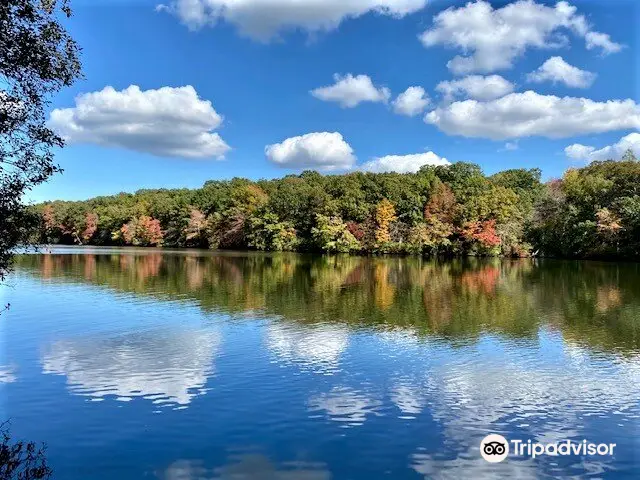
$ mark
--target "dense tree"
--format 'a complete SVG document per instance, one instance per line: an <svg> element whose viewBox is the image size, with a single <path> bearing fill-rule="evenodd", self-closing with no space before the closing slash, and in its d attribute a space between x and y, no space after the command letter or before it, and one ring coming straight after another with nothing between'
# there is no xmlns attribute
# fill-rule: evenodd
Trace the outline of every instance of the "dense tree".
<svg viewBox="0 0 640 480"><path fill-rule="evenodd" d="M312 237L315 244L320 250L331 253L346 253L360 250L360 244L340 217L335 216L330 217L320 214L316 214L316 227L312 228Z"/></svg>
<svg viewBox="0 0 640 480"><path fill-rule="evenodd" d="M249 224L249 232L247 235L247 245L258 250L269 251L294 251L298 245L298 241L295 229L289 222L281 222L275 214L271 213L266 213L262 215L251 217Z"/></svg>
<svg viewBox="0 0 640 480"><path fill-rule="evenodd" d="M144 215L137 218L134 218L124 225L118 230L113 233L113 239L117 241L122 241L125 245L142 246L159 246L162 244L163 236L159 220Z"/></svg>
<svg viewBox="0 0 640 480"><path fill-rule="evenodd" d="M486 177L477 165L455 164L448 167L424 167L415 174L365 173L325 176L309 171L279 179L254 181L237 178L227 181L207 182L200 190L147 190L78 202L49 202L33 208L40 218L39 241L57 243L157 245L182 247L375 253L405 253L431 255L527 256L532 254L571 257L614 256L636 258L640 256L640 163L635 160L594 162L585 168L568 170L562 179L541 183L539 170L513 169Z"/></svg>
<svg viewBox="0 0 640 480"><path fill-rule="evenodd" d="M63 139L47 127L45 121L45 111L50 95L71 84L80 76L80 64L78 58L78 47L60 23L61 17L69 17L71 13L67 0L3 0L0 4L0 279L4 275L11 258L11 251L16 245L27 242L30 229L36 221L22 203L23 194L60 170L54 163L53 150L64 145Z"/></svg>

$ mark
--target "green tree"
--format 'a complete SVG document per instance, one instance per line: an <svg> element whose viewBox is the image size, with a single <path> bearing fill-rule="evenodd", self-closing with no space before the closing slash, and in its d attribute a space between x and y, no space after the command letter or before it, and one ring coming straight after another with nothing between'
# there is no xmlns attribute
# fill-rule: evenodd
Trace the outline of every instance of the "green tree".
<svg viewBox="0 0 640 480"><path fill-rule="evenodd" d="M311 234L314 243L320 250L331 253L346 253L359 250L361 245L356 238L349 230L347 226L340 217L335 216L331 217L320 214L316 214L316 226L312 228Z"/></svg>
<svg viewBox="0 0 640 480"><path fill-rule="evenodd" d="M45 111L51 95L66 86L70 86L80 75L79 48L60 23L60 17L71 17L71 11L67 0L4 0L0 4L0 279L4 276L11 259L11 250L17 245L28 241L31 229L37 221L21 201L25 193L60 170L54 162L53 150L64 145L64 140L46 126Z"/></svg>
<svg viewBox="0 0 640 480"><path fill-rule="evenodd" d="M249 222L249 232L247 236L248 246L259 250L274 251L294 251L298 245L298 241L295 229L289 222L281 222L275 214L271 213L265 213L265 214L251 218Z"/></svg>

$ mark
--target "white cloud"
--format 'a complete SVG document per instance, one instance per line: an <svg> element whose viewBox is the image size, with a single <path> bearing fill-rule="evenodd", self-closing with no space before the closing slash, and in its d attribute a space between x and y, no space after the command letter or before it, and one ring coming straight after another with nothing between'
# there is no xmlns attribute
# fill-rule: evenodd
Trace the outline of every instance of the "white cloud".
<svg viewBox="0 0 640 480"><path fill-rule="evenodd" d="M580 144L574 144L565 148L565 154L570 158L577 160L593 161L600 160L620 160L627 150L631 150L637 157L640 157L640 133L632 133L622 138L619 142L600 149L591 146L587 146Z"/></svg>
<svg viewBox="0 0 640 480"><path fill-rule="evenodd" d="M419 36L425 47L444 45L460 49L464 52L464 56L456 56L447 65L453 73L462 75L474 72L488 73L503 69L512 68L514 60L523 55L528 48L550 49L564 46L569 42L564 32L572 32L581 37L585 37L587 48L599 47L609 53L621 47L599 32L591 32L585 16L576 14L577 8L564 1L559 2L553 7L538 4L531 0L521 0L508 4L502 8L494 9L488 1L470 2L459 8L452 7L441 12L434 17L432 27Z"/></svg>
<svg viewBox="0 0 640 480"><path fill-rule="evenodd" d="M352 108L363 102L379 102L386 103L390 97L390 90L384 87L379 88L374 85L370 77L366 75L359 75L355 76L348 74L344 77L338 74L334 74L334 79L336 83L330 86L316 88L310 92L313 96L321 100L337 102L344 108Z"/></svg>
<svg viewBox="0 0 640 480"><path fill-rule="evenodd" d="M599 102L587 98L563 97L539 94L533 91L529 91L522 93L512 93L504 97L488 102L481 102L474 100L459 101L436 109L426 114L425 122L436 126L447 134L501 140L532 136L541 136L551 138L561 138L584 134L600 133L609 131L640 128L640 106L630 99Z"/></svg>
<svg viewBox="0 0 640 480"><path fill-rule="evenodd" d="M192 30L213 25L222 20L237 26L241 33L261 41L267 41L283 30L300 29L310 32L334 31L344 19L359 17L370 12L392 17L399 18L422 9L428 0L215 0L174 0L168 5L159 5L155 10L172 12Z"/></svg>
<svg viewBox="0 0 640 480"><path fill-rule="evenodd" d="M138 86L133 85L119 92L109 85L100 91L82 94L75 98L75 108L55 109L50 115L49 126L72 143L96 144L104 146L124 148L160 156L192 158L222 158L230 148L214 130L220 126L223 119L214 109L210 101L200 99L192 86L176 88L165 87L155 90L141 91Z"/></svg>
<svg viewBox="0 0 640 480"><path fill-rule="evenodd" d="M459 96L479 100L490 100L501 97L514 91L514 85L503 77L499 75L481 76L483 75L471 75L461 79L450 81L442 81L436 86L436 90L443 94L446 101L451 101L454 97Z"/></svg>
<svg viewBox="0 0 640 480"><path fill-rule="evenodd" d="M550 81L554 83L563 83L569 87L580 88L587 88L591 86L595 80L597 75L594 73L582 70L569 64L561 56L554 56L545 61L542 66L527 75L527 80L536 83L541 83L546 81Z"/></svg>
<svg viewBox="0 0 640 480"><path fill-rule="evenodd" d="M514 151L519 149L519 146L517 141L513 142L506 142L503 149L505 151Z"/></svg>
<svg viewBox="0 0 640 480"><path fill-rule="evenodd" d="M329 171L333 170L348 169L354 165L356 159L350 146L343 138L341 133L317 132L289 138L280 143L266 146L265 153L270 161L282 167L295 169L310 168Z"/></svg>
<svg viewBox="0 0 640 480"><path fill-rule="evenodd" d="M415 116L423 112L430 103L430 100L423 87L417 86L408 87L406 91L399 95L393 103L393 108L395 113L407 116Z"/></svg>
<svg viewBox="0 0 640 480"><path fill-rule="evenodd" d="M578 160L583 160L588 158L591 153L596 149L590 146L586 146L581 144L574 144L565 148L565 154L570 158Z"/></svg>
<svg viewBox="0 0 640 480"><path fill-rule="evenodd" d="M377 158L362 165L361 169L367 171L376 173L387 172L410 173L416 173L423 165L448 165L451 163L445 158L441 157L430 151L425 153L405 155L404 156L392 155Z"/></svg>
<svg viewBox="0 0 640 480"><path fill-rule="evenodd" d="M602 55L607 55L613 53L617 53L625 47L623 45L613 42L608 34L597 32L588 32L585 37L586 43L586 49L591 50L597 48L602 48Z"/></svg>

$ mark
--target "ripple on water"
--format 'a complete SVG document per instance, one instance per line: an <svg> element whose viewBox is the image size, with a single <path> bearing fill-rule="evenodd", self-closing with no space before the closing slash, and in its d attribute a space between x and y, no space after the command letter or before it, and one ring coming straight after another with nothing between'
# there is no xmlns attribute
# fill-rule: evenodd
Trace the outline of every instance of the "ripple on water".
<svg viewBox="0 0 640 480"><path fill-rule="evenodd" d="M42 358L43 372L47 374L65 375L70 393L95 398L113 397L118 401L128 401L139 396L156 404L169 404L188 405L193 398L206 392L205 386L207 381L215 372L214 362L219 351L221 340L219 333L212 329L192 330L175 328L171 329L141 331L112 336L90 337L56 341L47 349Z"/></svg>

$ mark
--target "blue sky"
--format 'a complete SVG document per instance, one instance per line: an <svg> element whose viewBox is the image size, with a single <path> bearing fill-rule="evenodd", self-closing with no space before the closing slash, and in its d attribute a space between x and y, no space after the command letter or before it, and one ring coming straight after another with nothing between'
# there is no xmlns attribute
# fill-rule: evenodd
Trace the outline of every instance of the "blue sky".
<svg viewBox="0 0 640 480"><path fill-rule="evenodd" d="M55 157L65 171L31 193L30 200L80 199L142 188L199 187L208 179L274 178L309 168L338 173L357 169L410 171L430 161L466 161L478 163L489 174L506 168L541 167L545 178L559 176L567 167L618 154L624 146L640 150L640 118L637 44L640 10L634 1L572 1L569 14L552 2L492 2L483 6L488 17L478 17L466 2L411 0L354 0L352 10L336 0L241 0L241 9L225 8L231 0L178 0L156 9L158 2L76 0L68 29L81 46L85 78L53 98L51 124L70 141ZM457 81L468 86L470 75L481 88L495 74L507 86L493 96L462 88L449 97L438 83ZM430 104L416 107L413 117L398 112L393 103L409 87L423 87ZM508 29L502 38L482 37L475 22L489 19ZM466 30L479 34L466 46L445 44ZM549 30L537 32L525 9L532 9ZM456 69L449 61L466 54L471 65ZM216 11L187 10L202 2L223 8ZM358 80L348 89L334 86L349 75ZM554 57L536 77L529 75ZM174 88L192 86L189 94ZM313 90L334 85L323 94ZM430 30L430 41L418 37ZM269 156L264 153L267 145L274 145Z"/></svg>

